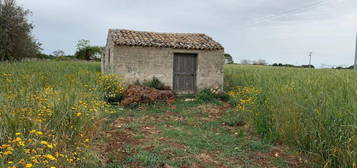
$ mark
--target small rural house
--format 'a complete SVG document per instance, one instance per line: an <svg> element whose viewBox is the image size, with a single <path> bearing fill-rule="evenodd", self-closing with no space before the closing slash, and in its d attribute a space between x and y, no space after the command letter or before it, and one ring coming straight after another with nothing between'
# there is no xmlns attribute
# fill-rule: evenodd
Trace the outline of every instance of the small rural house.
<svg viewBox="0 0 357 168"><path fill-rule="evenodd" d="M108 35L107 42L102 59L102 73L115 73L121 75L127 83L133 83L137 81L151 80L154 76L167 86L171 87L176 93L181 94L195 93L205 88L222 87L223 83L224 48L217 42L205 34L181 33L162 33L138 31L126 30L121 29L117 30L110 29Z"/></svg>

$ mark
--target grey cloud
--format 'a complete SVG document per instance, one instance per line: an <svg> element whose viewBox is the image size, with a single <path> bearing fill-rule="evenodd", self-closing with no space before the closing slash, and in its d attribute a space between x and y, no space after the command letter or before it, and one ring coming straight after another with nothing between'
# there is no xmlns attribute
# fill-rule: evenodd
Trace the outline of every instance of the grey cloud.
<svg viewBox="0 0 357 168"><path fill-rule="evenodd" d="M94 0L77 0L73 1L65 0L18 0L23 6L33 11L33 15L31 18L36 26L35 35L43 44L44 51L48 53L58 49L63 49L68 53L74 53L76 41L80 39L88 39L97 45L104 45L107 32L109 28L123 28L139 30L166 32L199 32L206 33L224 45L227 52L231 53L236 61L243 59L266 59L269 63L280 62L298 64L306 63L308 51L314 51L313 61L316 65L325 64L349 64L353 61L354 36L357 26L357 1L353 0L231 0L182 0L178 1L156 0L108 0L104 1Z"/></svg>

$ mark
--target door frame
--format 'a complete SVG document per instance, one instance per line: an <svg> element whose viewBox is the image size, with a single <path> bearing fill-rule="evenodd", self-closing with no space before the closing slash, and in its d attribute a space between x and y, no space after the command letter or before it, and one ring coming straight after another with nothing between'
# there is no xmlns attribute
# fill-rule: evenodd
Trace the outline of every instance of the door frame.
<svg viewBox="0 0 357 168"><path fill-rule="evenodd" d="M173 64L172 73L173 78L173 82L172 87L173 85L173 91L177 94L196 94L198 89L197 84L198 68L199 53L197 52L187 52L183 51L181 52L173 52L173 58L172 56ZM192 93L189 91L177 91L175 90L176 86L175 79L175 67L176 69L175 58L176 54L180 54L195 55L196 62L195 67L194 84L193 93Z"/></svg>

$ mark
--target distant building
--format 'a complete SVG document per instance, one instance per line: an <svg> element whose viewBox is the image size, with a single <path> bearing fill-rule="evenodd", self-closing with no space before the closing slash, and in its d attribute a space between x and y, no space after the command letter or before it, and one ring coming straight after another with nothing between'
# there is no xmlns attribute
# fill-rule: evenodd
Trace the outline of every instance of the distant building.
<svg viewBox="0 0 357 168"><path fill-rule="evenodd" d="M114 30L110 29L108 35L107 42L102 59L102 73L115 73L121 75L127 83L133 83L137 81L149 80L156 77L166 85L171 87L176 93L181 94L195 93L205 88L218 87L223 87L223 66L225 62L224 55L224 48L217 42L205 34L181 33L163 33L136 31L119 29L120 30Z"/></svg>

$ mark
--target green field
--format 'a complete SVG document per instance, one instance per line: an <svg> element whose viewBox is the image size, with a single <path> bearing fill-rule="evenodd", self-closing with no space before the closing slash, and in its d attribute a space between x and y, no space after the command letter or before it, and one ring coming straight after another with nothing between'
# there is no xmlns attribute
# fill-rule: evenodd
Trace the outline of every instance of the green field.
<svg viewBox="0 0 357 168"><path fill-rule="evenodd" d="M72 167L76 165L95 165L97 160L96 155L88 146L91 144L92 138L96 136L103 120L103 115L110 113L111 109L102 99L101 92L98 91L96 81L96 73L100 71L100 66L98 63L64 62L20 62L16 63L0 63L0 167Z"/></svg>
<svg viewBox="0 0 357 168"><path fill-rule="evenodd" d="M268 141L278 143L291 145L311 158L317 166L325 167L355 167L357 159L357 72L348 70L320 70L289 68L261 67L255 66L242 66L232 65L225 67L225 81L226 87L237 86L248 86L257 88L262 91L253 110L246 111L244 116L254 124L257 132Z"/></svg>
<svg viewBox="0 0 357 168"><path fill-rule="evenodd" d="M50 62L39 62L0 63L0 167L135 167L139 166L148 167L168 166L181 167L188 166L219 167L259 167L267 165L271 167L293 167L310 165L314 167L355 167L357 146L357 72L345 70L321 70L286 68L229 65L225 67L225 87L229 90L235 90L237 86L247 87L246 92L258 90L253 103L233 98L236 108L224 102L186 102L184 97L178 99L176 103L170 106L163 104L148 105L137 108L125 108L107 104L104 100L99 63L83 62ZM245 107L239 106L243 102L250 104ZM309 160L309 164L303 164L305 158ZM292 151L300 151L299 155ZM286 144L291 149L285 149Z"/></svg>

